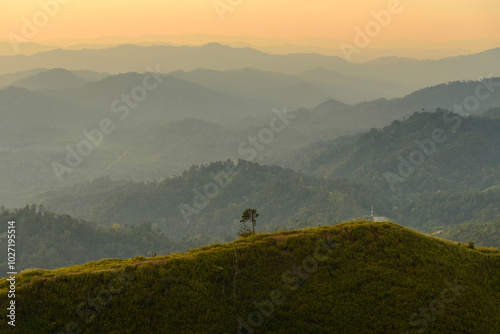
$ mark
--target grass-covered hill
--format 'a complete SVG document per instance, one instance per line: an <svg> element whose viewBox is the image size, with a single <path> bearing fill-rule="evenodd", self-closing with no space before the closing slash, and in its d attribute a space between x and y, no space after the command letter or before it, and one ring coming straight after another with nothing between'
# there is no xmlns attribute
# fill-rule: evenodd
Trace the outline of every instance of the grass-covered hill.
<svg viewBox="0 0 500 334"><path fill-rule="evenodd" d="M229 243L200 248L185 254L151 258L139 257L127 260L106 260L52 271L34 270L22 272L16 279L16 327L9 330L16 333L283 333L291 334L316 333L460 333L497 334L500 327L500 255L497 251L475 249L421 234L392 223L371 223L362 221L299 231L258 235ZM7 281L0 280L0 304L7 305ZM2 307L1 316L6 319L7 308ZM9 326L3 321L2 332Z"/></svg>

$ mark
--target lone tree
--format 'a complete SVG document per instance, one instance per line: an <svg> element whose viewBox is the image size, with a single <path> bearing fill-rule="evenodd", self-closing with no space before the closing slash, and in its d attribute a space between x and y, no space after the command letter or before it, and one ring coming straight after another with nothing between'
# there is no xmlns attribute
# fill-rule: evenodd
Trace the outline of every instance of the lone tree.
<svg viewBox="0 0 500 334"><path fill-rule="evenodd" d="M259 213L257 213L256 209L247 208L243 213L241 218L240 223L244 224L245 222L250 221L252 222L252 234L255 234L254 229L256 225L256 218L259 217ZM244 228L241 229L245 230ZM245 227L247 226L245 225L244 225Z"/></svg>

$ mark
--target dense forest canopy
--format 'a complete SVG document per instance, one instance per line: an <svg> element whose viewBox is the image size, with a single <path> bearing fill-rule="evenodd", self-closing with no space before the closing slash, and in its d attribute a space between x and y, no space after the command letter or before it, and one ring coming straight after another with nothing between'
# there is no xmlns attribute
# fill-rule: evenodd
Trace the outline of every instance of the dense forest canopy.
<svg viewBox="0 0 500 334"><path fill-rule="evenodd" d="M16 267L19 272L29 268L43 268L47 269L69 266L107 258L128 258L138 256L151 256L155 254L168 254L203 245L210 241L202 236L173 241L152 228L151 223L144 222L138 225L115 224L109 227L99 226L94 222L90 222L75 219L65 214L60 215L47 210L42 206L31 205L21 209L9 210L3 208L0 212L0 218L5 222L14 221L16 228L16 250L17 258ZM7 250L7 243L6 232L0 237L0 247ZM5 256L0 264L1 268L7 268L7 259Z"/></svg>

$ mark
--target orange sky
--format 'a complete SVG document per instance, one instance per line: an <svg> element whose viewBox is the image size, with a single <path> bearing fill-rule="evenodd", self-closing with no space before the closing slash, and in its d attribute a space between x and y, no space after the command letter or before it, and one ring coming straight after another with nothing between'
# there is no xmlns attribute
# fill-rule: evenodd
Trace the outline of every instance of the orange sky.
<svg viewBox="0 0 500 334"><path fill-rule="evenodd" d="M353 41L355 27L363 28L371 19L370 12L385 9L392 0L221 0L221 3L241 3L231 11L227 11L222 22L214 8L214 0L59 0L68 3L60 6L59 11L45 23L29 41L38 42L60 38L94 38L104 36L115 36L136 37L146 34L174 35L199 33L236 36L242 35L293 39L305 37L324 37L348 41ZM436 41L485 38L500 40L500 0L400 0L402 9L401 13L394 15L390 24L374 37L376 41L400 39L410 39ZM54 3L58 0L0 0L0 39L7 39L9 32L22 36L23 18L33 21L33 16L39 14L41 10L39 2Z"/></svg>

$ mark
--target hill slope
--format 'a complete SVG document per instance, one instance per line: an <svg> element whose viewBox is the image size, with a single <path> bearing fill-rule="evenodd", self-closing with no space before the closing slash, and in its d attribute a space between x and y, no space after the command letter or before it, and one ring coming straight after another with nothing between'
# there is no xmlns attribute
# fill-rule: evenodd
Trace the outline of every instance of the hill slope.
<svg viewBox="0 0 500 334"><path fill-rule="evenodd" d="M439 237L455 241L466 243L470 241L474 242L478 246L500 248L500 220L495 222L479 223L467 223L454 226L438 234Z"/></svg>
<svg viewBox="0 0 500 334"><path fill-rule="evenodd" d="M33 270L17 275L16 305L18 316L14 333L44 332L49 333L139 333L361 333L467 333L496 334L500 324L500 254L485 253L423 235L391 223L356 222L330 227L267 235L260 235L228 244L201 248L188 254L146 259L141 257L128 260L108 260L51 271ZM7 282L4 278L0 283L0 303L7 305ZM1 317L6 317L7 308L2 308Z"/></svg>
<svg viewBox="0 0 500 334"><path fill-rule="evenodd" d="M440 110L434 113L416 113L404 121L395 121L390 125L380 129L373 129L360 136L341 138L337 140L318 143L302 151L288 166L300 171L320 176L335 177L348 177L389 190L390 186L403 193L434 192L441 190L482 190L500 183L499 167L500 163L500 120L483 119L470 117L466 118ZM401 177L398 182L389 183L386 177L387 173ZM399 165L404 166L399 174Z"/></svg>
<svg viewBox="0 0 500 334"><path fill-rule="evenodd" d="M424 231L441 229L445 226L463 223L470 221L485 222L497 220L500 216L500 209L497 204L500 199L500 188L494 186L500 185L500 136L500 119L490 119L473 117L463 118L455 114L439 111L434 113L416 113L404 121L395 121L389 126L379 129L373 129L361 135L340 138L336 140L316 143L298 153L286 166L298 171L323 177L336 178L343 177L369 186L371 190L377 189L381 198L386 200L385 207L393 208L383 213L384 207L375 206L382 214Z"/></svg>
<svg viewBox="0 0 500 334"><path fill-rule="evenodd" d="M167 254L209 244L207 238L198 237L177 241L173 241L152 228L152 224L143 222L140 226L129 226L117 224L107 229L94 223L75 219L68 215L59 215L33 205L11 211L0 208L0 216L3 222L16 221L16 234L23 237L18 237L16 244L17 255L16 262L16 267L18 271L30 268L38 268L51 269L100 260L106 258L127 258L155 253L160 254ZM0 245L1 249L7 249L7 228L0 236ZM7 272L7 257L0 260L1 276Z"/></svg>
<svg viewBox="0 0 500 334"><path fill-rule="evenodd" d="M18 87L22 87L30 90L53 89L73 88L78 87L85 85L88 81L82 78L67 70L59 68L55 68L45 72L41 72L29 77L20 80L13 83L12 85Z"/></svg>
<svg viewBox="0 0 500 334"><path fill-rule="evenodd" d="M58 191L49 192L39 196L39 203L56 212L65 213L110 227L114 223L136 225L143 221L147 221L164 230L169 238L181 238L187 235L203 234L212 238L224 238L229 241L238 233L240 215L247 207L256 207L261 214L257 227L258 231L272 232L282 228L295 228L301 224L305 225L332 222L338 222L367 214L369 202L382 207L382 199L378 199L375 193L341 180L321 180L275 166L265 166L239 159L237 164L230 161L213 163L206 165L192 167L180 176L168 178L161 182L136 183L130 182L110 182L107 178L70 186Z"/></svg>
<svg viewBox="0 0 500 334"><path fill-rule="evenodd" d="M427 177L421 189L418 183L406 193L391 192L382 172L373 171L376 160L345 171L343 177L333 179L313 177L277 166L267 166L239 159L237 164L231 161L219 162L198 166L193 166L178 176L168 178L160 182L112 182L108 179L102 178L37 195L36 201L53 211L110 226L114 223L136 225L143 221L151 222L164 231L168 237L174 239L201 234L216 239L232 240L238 231L239 217L247 207L257 208L262 215L257 226L260 232L273 232L281 228L290 229L353 219L370 213L370 205L375 206L375 214L388 217L407 226L426 232L474 220L484 222L500 219L500 189L492 188L487 191L474 190L466 183L458 186L449 181L457 175L437 174L432 168L420 177ZM495 182L494 178L481 177L480 171L469 171L466 182L478 178L484 182ZM448 190L426 189L425 183L439 182L450 185ZM416 172L405 183L414 184L413 177L419 176ZM496 169L484 169L489 173ZM231 170L240 170L232 174Z"/></svg>

